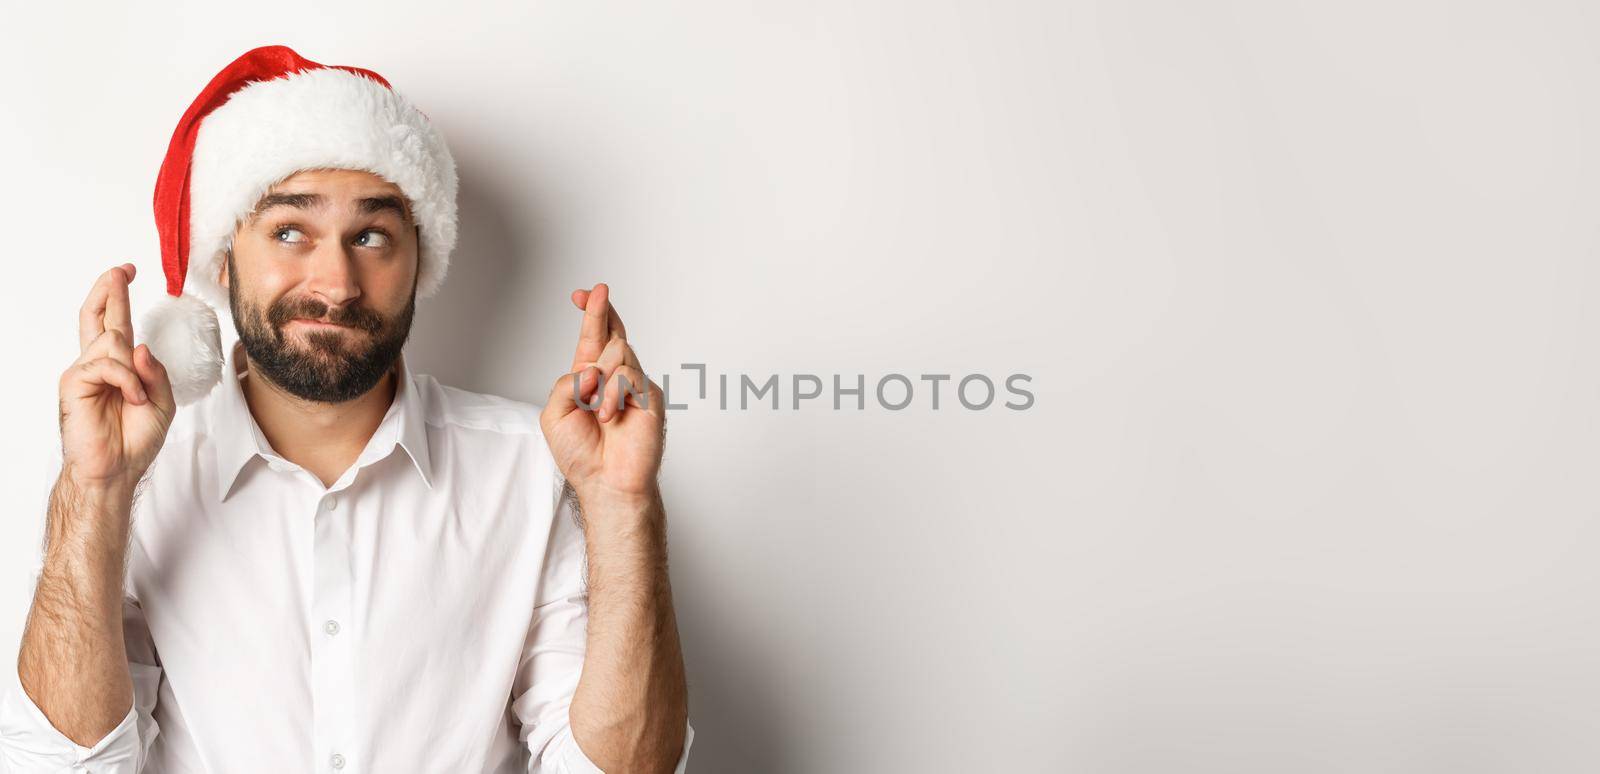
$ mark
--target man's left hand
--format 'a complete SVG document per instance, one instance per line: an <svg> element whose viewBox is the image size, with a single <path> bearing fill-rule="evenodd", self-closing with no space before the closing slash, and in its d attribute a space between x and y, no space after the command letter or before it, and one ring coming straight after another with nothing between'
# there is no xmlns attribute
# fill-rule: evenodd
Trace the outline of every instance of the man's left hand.
<svg viewBox="0 0 1600 774"><path fill-rule="evenodd" d="M570 298L584 313L578 342L570 372L557 380L539 420L558 467L586 507L595 502L640 503L658 497L657 478L662 455L665 423L665 398L659 387L647 378L640 362L626 340L626 329L609 300L609 287L602 282L590 290L576 290ZM605 385L601 403L592 410L597 385Z"/></svg>

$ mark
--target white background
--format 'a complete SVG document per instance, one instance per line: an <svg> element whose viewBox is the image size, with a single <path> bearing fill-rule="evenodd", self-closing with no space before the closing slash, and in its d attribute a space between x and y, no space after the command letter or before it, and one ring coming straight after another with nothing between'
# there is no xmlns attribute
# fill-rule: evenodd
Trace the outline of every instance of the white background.
<svg viewBox="0 0 1600 774"><path fill-rule="evenodd" d="M910 409L719 411L708 401L672 415L666 466L674 586L690 674L696 772L1556 772L1589 770L1600 751L1600 526L1594 514L1600 404L1597 137L1600 133L1599 10L1578 2L884 2L537 3L500 11L394 0L381 3L292 3L7 7L0 52L6 329L0 563L0 664L14 665L47 489L58 374L76 357L75 312L93 277L123 259L138 262L137 309L161 292L150 193L174 123L210 75L250 46L284 42L317 61L375 68L431 115L452 143L461 170L463 237L442 295L421 306L410 356L445 383L539 403L569 361L578 325L569 290L605 280L652 375L702 361L717 375L1032 374L1032 410L931 408L924 392Z"/></svg>

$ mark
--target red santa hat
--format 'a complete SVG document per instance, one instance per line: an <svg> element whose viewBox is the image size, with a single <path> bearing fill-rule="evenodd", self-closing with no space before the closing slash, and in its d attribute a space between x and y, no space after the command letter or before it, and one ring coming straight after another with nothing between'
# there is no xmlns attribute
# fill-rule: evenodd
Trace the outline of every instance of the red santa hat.
<svg viewBox="0 0 1600 774"><path fill-rule="evenodd" d="M246 52L214 77L189 107L175 130L155 185L154 208L168 295L145 314L138 332L168 371L179 406L204 398L220 380L223 360L216 309L230 310L227 290L217 281L236 227L273 185L302 170L328 168L368 171L396 185L409 198L416 223L420 226L418 298L430 296L441 286L457 236L456 198L458 183L454 162L444 141L425 116L390 87L388 81L368 69L317 64L282 46L266 46Z"/></svg>

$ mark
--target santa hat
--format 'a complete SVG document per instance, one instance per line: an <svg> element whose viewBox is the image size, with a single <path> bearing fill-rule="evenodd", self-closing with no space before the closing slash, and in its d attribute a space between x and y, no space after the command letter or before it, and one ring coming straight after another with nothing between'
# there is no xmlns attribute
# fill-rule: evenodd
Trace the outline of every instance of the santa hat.
<svg viewBox="0 0 1600 774"><path fill-rule="evenodd" d="M157 179L153 202L168 296L145 314L139 333L168 373L179 406L203 399L220 380L223 362L216 309L229 310L228 292L217 280L235 229L273 185L302 170L328 168L369 171L396 185L410 199L413 215L420 228L418 298L434 294L442 283L456 239L457 170L443 139L424 116L375 72L353 67L320 65L283 46L266 46L245 53L217 74L197 97L177 125Z"/></svg>

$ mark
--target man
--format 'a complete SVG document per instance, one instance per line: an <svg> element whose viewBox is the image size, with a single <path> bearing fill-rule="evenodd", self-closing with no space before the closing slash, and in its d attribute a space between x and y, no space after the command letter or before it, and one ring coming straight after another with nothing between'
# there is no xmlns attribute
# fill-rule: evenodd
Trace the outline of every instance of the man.
<svg viewBox="0 0 1600 774"><path fill-rule="evenodd" d="M44 556L18 662L18 680L0 700L0 755L12 771L155 772L683 772L693 735L666 565L664 510L656 480L662 450L664 399L644 375L604 283L571 294L583 317L571 372L557 380L544 407L458 390L411 371L403 354L416 300L439 287L454 240L456 172L439 135L374 72L320 66L283 47L250 51L217 76L179 124L156 191L169 299L141 323L145 341L136 346L127 288L138 272L131 263L109 269L94 284L80 313L80 356L59 380L63 465L49 502ZM214 315L185 289L226 299L240 341L220 359Z"/></svg>

